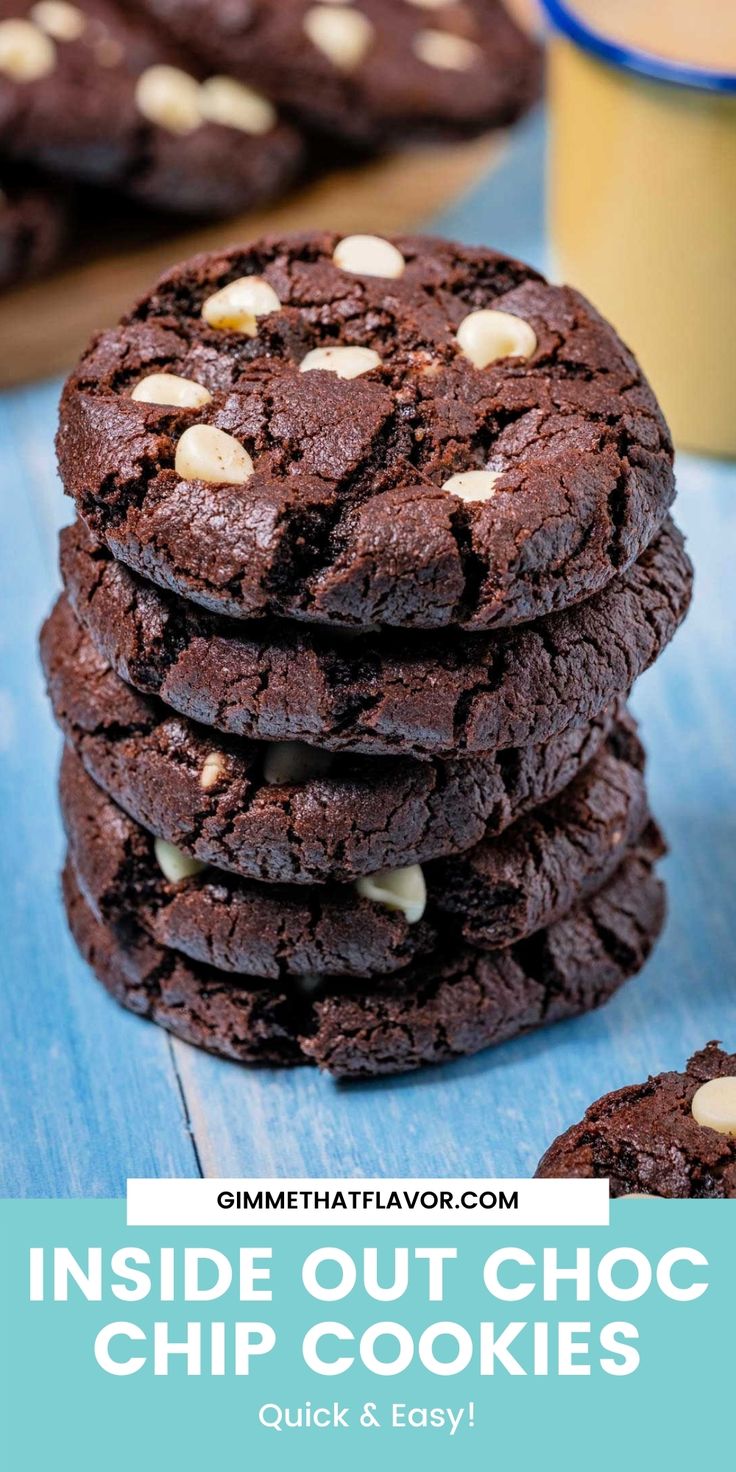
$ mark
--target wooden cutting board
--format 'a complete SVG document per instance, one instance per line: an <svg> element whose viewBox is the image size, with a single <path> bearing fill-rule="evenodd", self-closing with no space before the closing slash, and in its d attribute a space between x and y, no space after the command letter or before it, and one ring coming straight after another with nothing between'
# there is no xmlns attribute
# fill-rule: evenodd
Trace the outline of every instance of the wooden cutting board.
<svg viewBox="0 0 736 1472"><path fill-rule="evenodd" d="M198 251L252 238L269 231L328 228L351 234L358 231L395 233L416 227L465 190L498 158L504 146L503 134L466 143L411 150L325 175L285 198L270 209L172 235L169 228L142 233L132 204L109 206L97 200L92 218L85 217L84 243L57 273L0 297L0 388L56 374L70 367L94 331L114 323L126 307L168 266Z"/></svg>

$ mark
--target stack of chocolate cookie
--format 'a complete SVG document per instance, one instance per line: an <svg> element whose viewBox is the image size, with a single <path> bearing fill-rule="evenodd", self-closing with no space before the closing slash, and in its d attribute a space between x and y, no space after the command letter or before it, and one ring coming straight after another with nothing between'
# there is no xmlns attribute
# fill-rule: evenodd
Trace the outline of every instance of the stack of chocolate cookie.
<svg viewBox="0 0 736 1472"><path fill-rule="evenodd" d="M674 492L671 443L657 404L633 357L580 295L499 254L433 240L336 237L323 232L200 257L168 273L118 327L94 340L64 391L58 445L61 475L80 517L62 536L63 595L41 635L53 711L66 737L60 789L69 848L63 886L72 930L95 972L121 1002L191 1041L244 1062L314 1063L343 1078L396 1072L462 1055L600 1004L643 964L663 922L663 893L654 871L663 844L648 811L641 747L625 702L633 682L669 641L688 608L692 571L668 511Z"/></svg>

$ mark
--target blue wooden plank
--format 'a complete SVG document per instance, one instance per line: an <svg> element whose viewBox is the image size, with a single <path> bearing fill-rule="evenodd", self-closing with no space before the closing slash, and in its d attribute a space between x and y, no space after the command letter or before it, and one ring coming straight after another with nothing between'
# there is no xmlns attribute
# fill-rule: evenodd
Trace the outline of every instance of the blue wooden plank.
<svg viewBox="0 0 736 1472"><path fill-rule="evenodd" d="M5 397L0 412L0 482L3 498L3 570L0 588L0 811L3 817L0 883L3 940L0 997L0 1034L3 1061L0 1073L0 1190L6 1195L117 1195L128 1173L196 1174L196 1159L168 1039L120 1014L91 981L66 932L56 881L63 844L54 790L59 744L44 695L36 648L37 631L57 585L54 523L65 513L50 457L56 393L48 390Z"/></svg>
<svg viewBox="0 0 736 1472"><path fill-rule="evenodd" d="M0 741L7 757L0 793L6 829L0 902L3 907L7 977L0 1001L0 1033L10 1057L0 1080L0 1138L12 1142L0 1164L4 1193L93 1194L119 1190L125 1173L192 1174L195 1167L168 1049L172 1048L203 1169L209 1174L527 1173L549 1140L602 1091L682 1061L688 1051L717 1035L736 1048L736 948L731 917L736 866L736 660L733 633L736 598L730 560L736 528L736 473L733 468L681 457L679 518L689 534L699 576L694 610L677 641L637 689L635 703L651 753L651 798L673 847L665 866L671 913L663 941L643 975L602 1012L446 1068L376 1085L340 1087L308 1070L248 1072L164 1039L160 1032L117 1011L88 980L64 932L54 883L60 841L53 790L55 745L34 659L35 627L52 592L55 525L70 514L55 485L50 446L56 385L9 397L0 411L0 472L8 506L0 625L4 670L0 695ZM542 140L539 119L518 131L500 168L481 188L432 226L468 240L485 240L541 263L545 255L541 219ZM23 483L34 493L28 505L15 489Z"/></svg>
<svg viewBox="0 0 736 1472"><path fill-rule="evenodd" d="M546 252L544 224L544 206L545 190L544 161L546 144L544 114L539 108L511 132L508 144L499 161L482 183L451 204L439 217L429 222L427 228L440 235L472 244L491 246L545 270Z"/></svg>

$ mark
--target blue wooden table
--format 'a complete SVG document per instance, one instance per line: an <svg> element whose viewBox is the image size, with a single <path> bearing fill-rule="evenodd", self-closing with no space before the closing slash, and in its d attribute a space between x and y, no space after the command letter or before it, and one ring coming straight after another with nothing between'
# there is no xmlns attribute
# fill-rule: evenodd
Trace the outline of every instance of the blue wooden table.
<svg viewBox="0 0 736 1472"><path fill-rule="evenodd" d="M339 1086L310 1070L249 1072L204 1055L117 1009L89 976L67 934L57 890L62 841L54 790L59 743L45 702L36 649L37 630L57 588L56 533L70 513L56 480L52 446L58 385L52 382L0 398L0 484L4 498L0 630L3 669L0 677L2 982L0 990L0 1194L7 1196L115 1196L123 1193L127 1175L529 1174L549 1140L602 1092L682 1062L689 1052L715 1036L736 1049L736 678L736 468L681 456L679 515L698 573L694 609L673 647L639 685L634 702L651 754L652 801L672 846L665 868L671 906L666 935L643 974L601 1012L444 1068L377 1085ZM518 132L501 168L472 195L431 226L469 241L488 241L542 263L542 140L538 122Z"/></svg>

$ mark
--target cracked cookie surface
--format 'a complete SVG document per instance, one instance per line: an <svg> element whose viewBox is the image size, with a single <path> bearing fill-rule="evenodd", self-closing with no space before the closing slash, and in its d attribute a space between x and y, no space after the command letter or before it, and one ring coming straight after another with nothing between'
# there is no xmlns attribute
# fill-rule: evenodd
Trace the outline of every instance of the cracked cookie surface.
<svg viewBox="0 0 736 1472"><path fill-rule="evenodd" d="M105 987L123 1005L194 1044L241 1062L288 1066L310 1062L338 1078L364 1078L401 1073L468 1055L513 1037L600 1006L643 965L661 928L664 914L663 891L647 856L634 852L599 894L533 939L501 952L465 952L447 963L419 963L400 976L365 984L327 983L312 991L294 986L282 988L199 965L138 935L124 945L108 926L98 921L83 898L69 861L64 876L64 894L70 926L83 955Z"/></svg>
<svg viewBox="0 0 736 1472"><path fill-rule="evenodd" d="M512 826L498 839L485 839L466 855L425 864L426 905L418 919L360 894L353 885L326 884L312 888L257 883L208 867L181 879L161 870L153 837L125 814L91 780L71 748L65 750L59 787L68 841L83 892L99 918L112 922L123 938L134 926L161 943L226 971L242 971L266 977L351 974L363 977L393 973L421 955L470 945L484 950L507 947L557 920L608 881L635 844L645 845L653 860L663 853L662 841L649 816L641 766L644 758L630 723L616 727L605 748L560 796Z"/></svg>
<svg viewBox="0 0 736 1472"><path fill-rule="evenodd" d="M93 779L138 822L197 858L252 878L279 883L341 882L385 868L405 866L468 849L485 836L501 832L520 815L562 790L599 750L615 712L607 711L590 725L570 728L548 744L477 757L430 761L401 758L352 757L223 737L170 711L161 702L124 684L109 666L62 597L41 633L41 654L55 717ZM287 781L289 764L302 767Z"/></svg>
<svg viewBox="0 0 736 1472"><path fill-rule="evenodd" d="M688 610L693 574L680 534L670 521L631 569L584 603L521 628L480 635L368 635L347 640L334 632L272 621L247 625L218 618L148 584L96 544L79 522L61 534L61 571L75 612L97 646L122 679L196 721L234 735L269 741L299 740L332 750L374 755L407 754L426 757L467 755L547 742L571 725L587 724L630 687L668 643Z"/></svg>
<svg viewBox="0 0 736 1472"><path fill-rule="evenodd" d="M96 337L64 389L57 446L62 480L92 532L135 571L205 607L243 620L278 616L345 627L462 628L472 631L517 624L578 603L627 569L656 535L674 495L671 441L658 405L634 358L589 304L573 289L550 285L528 266L491 251L424 238L340 237L327 233L264 240L252 246L195 258L169 272L117 327Z"/></svg>
<svg viewBox="0 0 736 1472"><path fill-rule="evenodd" d="M78 0L61 8L30 0L2 0L0 7L0 148L12 159L34 163L57 174L119 189L151 206L192 214L226 214L250 207L276 193L294 176L303 159L303 144L297 132L281 120L267 100L212 77L194 66L162 33L124 7L101 0Z"/></svg>
<svg viewBox="0 0 736 1472"><path fill-rule="evenodd" d="M473 132L510 123L535 99L541 85L539 51L497 0L449 0L442 6L421 6L414 0L354 0L347 21L334 5L315 5L312 0L229 0L225 7L216 0L141 0L148 14L163 22L183 44L206 53L213 67L225 68L263 88L306 124L361 145L400 142L416 133L449 134Z"/></svg>
<svg viewBox="0 0 736 1472"><path fill-rule="evenodd" d="M557 1138L542 1158L535 1174L539 1177L609 1177L612 1197L640 1194L671 1198L735 1198L736 1190L736 1113L733 1113L731 1135L700 1123L693 1113L693 1101L703 1086L719 1079L736 1080L736 1054L727 1054L713 1041L690 1058L684 1072L666 1072L649 1078L645 1083L629 1086L603 1096L587 1110L584 1119ZM736 1081L731 1096L736 1109Z"/></svg>

